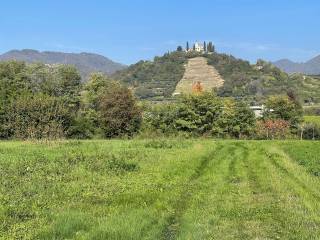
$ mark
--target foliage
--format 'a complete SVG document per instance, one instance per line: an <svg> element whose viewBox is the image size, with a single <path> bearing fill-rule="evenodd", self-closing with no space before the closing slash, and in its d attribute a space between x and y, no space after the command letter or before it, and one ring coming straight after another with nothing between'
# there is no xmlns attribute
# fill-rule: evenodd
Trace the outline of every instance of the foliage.
<svg viewBox="0 0 320 240"><path fill-rule="evenodd" d="M176 132L175 121L177 118L177 110L178 106L176 104L172 103L160 103L162 104L157 104L149 106L147 108L144 114L144 118L143 120L144 124L143 131L149 131L151 132L158 131L162 133L172 134Z"/></svg>
<svg viewBox="0 0 320 240"><path fill-rule="evenodd" d="M288 122L289 123L291 128L293 129L297 129L300 122L302 122L302 117L303 113L301 105L296 100L292 99L287 96L272 96L267 99L267 100L265 104L266 107L262 117L265 119L280 119Z"/></svg>
<svg viewBox="0 0 320 240"><path fill-rule="evenodd" d="M123 136L131 136L139 130L141 124L142 118L142 114L140 108L138 107L134 97L132 93L128 88L124 87L114 81L113 83L109 83L109 87L105 88L103 94L100 96L98 108L99 112L99 120L104 133L107 138Z"/></svg>
<svg viewBox="0 0 320 240"><path fill-rule="evenodd" d="M8 119L7 124L8 131L13 138L24 139L49 139L60 138L64 136L70 116L65 104L61 99L40 94L31 96L27 95L19 97L9 106L7 114Z"/></svg>
<svg viewBox="0 0 320 240"><path fill-rule="evenodd" d="M304 76L300 74L289 75L279 69L270 63L259 59L256 64L252 65L247 61L242 60L229 55L216 52L212 43L208 43L207 47L208 53L203 53L178 51L166 54L160 57L155 57L154 61L141 61L122 71L116 73L112 77L134 88L136 96L142 99L161 100L171 98L177 84L182 78L185 70L184 66L190 58L201 56L208 58L208 64L214 66L218 71L224 80L224 85L218 90L217 94L224 97L245 98L255 103L262 103L266 97L273 95L284 94L288 91L292 91L296 93L300 102L311 103L317 103L320 99L317 97L320 93L319 88L320 84L318 80L315 76Z"/></svg>
<svg viewBox="0 0 320 240"><path fill-rule="evenodd" d="M161 99L170 97L174 91L177 84L181 79L184 73L184 66L187 62L187 56L185 52L181 51L177 51L160 57L155 57L153 61L141 61L136 64L132 65L128 68L122 71L118 72L112 76L114 79L118 80L127 85L134 87L135 94L142 99Z"/></svg>
<svg viewBox="0 0 320 240"><path fill-rule="evenodd" d="M181 132L185 132L190 134L199 136L204 135L213 136L242 138L243 137L249 137L254 133L255 125L255 118L254 114L244 102L231 100L223 102L220 98L211 93L205 92L201 93L181 96L181 97L177 103L171 103L157 104L147 109L144 115L144 120L151 131L159 131L163 133L170 134Z"/></svg>
<svg viewBox="0 0 320 240"><path fill-rule="evenodd" d="M41 121L52 119L52 111L44 108L50 108L50 104L56 105L52 102L63 102L63 109L69 111L63 115L68 115L68 122L64 116L63 131L67 128L71 120L76 113L80 102L81 80L79 75L74 67L61 65L53 66L47 66L43 64L32 64L28 65L23 62L10 61L8 62L0 62L0 137L5 138L11 137L12 132L16 130L7 127L18 122L10 122L9 119L13 119L18 120L21 116L20 123L28 123L26 119L33 117L29 115L24 121L22 115L24 109L31 112L36 111L37 104L41 109L42 113L47 112L49 116L40 116L38 115L33 118L34 121L42 119ZM13 112L12 107L16 107L22 112ZM20 126L22 130L32 126ZM30 134L25 133L23 137L31 137ZM41 136L48 136L48 131ZM38 133L34 135L38 137L42 134ZM44 103L40 102L43 97ZM31 97L34 93L35 97ZM52 122L48 122L49 126ZM15 125L15 129L19 127ZM35 122L33 123L35 127Z"/></svg>
<svg viewBox="0 0 320 240"><path fill-rule="evenodd" d="M263 139L285 139L290 133L290 123L287 121L280 119L270 119L266 120L258 121L257 126L257 134L258 138Z"/></svg>
<svg viewBox="0 0 320 240"><path fill-rule="evenodd" d="M219 120L219 127L221 130L220 135L224 137L237 137L235 138L251 137L254 135L255 129L256 119L254 113L248 106L245 102L232 100L233 99L226 99L224 103L223 111Z"/></svg>
<svg viewBox="0 0 320 240"><path fill-rule="evenodd" d="M302 137L300 132L300 136L304 139L316 140L320 140L320 116L305 116L304 118L304 122L300 127L300 131L303 131L302 132Z"/></svg>
<svg viewBox="0 0 320 240"><path fill-rule="evenodd" d="M217 127L216 122L219 117L221 113L222 105L221 100L211 93L205 92L201 94L194 94L182 96L179 103L177 110L177 117L175 121L175 126L178 131L183 131L190 132L201 135L206 134L211 134L216 131Z"/></svg>

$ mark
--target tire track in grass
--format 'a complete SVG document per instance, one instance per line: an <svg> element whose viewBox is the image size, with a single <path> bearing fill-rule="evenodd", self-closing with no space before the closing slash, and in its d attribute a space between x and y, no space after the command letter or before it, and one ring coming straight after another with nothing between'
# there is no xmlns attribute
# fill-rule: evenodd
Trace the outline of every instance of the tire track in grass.
<svg viewBox="0 0 320 240"><path fill-rule="evenodd" d="M278 196L278 200L277 204L279 207L278 211L274 212L275 220L279 222L281 226L280 231L280 235L286 239L300 239L295 236L309 236L303 239L315 239L314 236L319 236L319 230L320 218L318 214L320 209L319 202L319 194L316 193L306 184L295 173L299 174L297 169L291 168L291 165L285 166L286 160L287 162L286 156L274 151L274 149L264 147L262 150L270 170L270 175L276 178L272 185L274 190ZM309 175L301 175L304 180L309 181L303 178Z"/></svg>
<svg viewBox="0 0 320 240"><path fill-rule="evenodd" d="M213 191L216 193L216 197L214 207L214 213L215 223L212 227L210 239L220 239L224 236L233 237L237 236L241 239L246 239L247 235L243 230L243 226L241 222L244 207L241 203L242 197L242 192L244 189L244 177L242 165L242 161L246 154L242 148L242 143L233 141L233 142L228 143L228 151L223 155L225 167L225 170L217 188ZM228 229L232 226L232 229Z"/></svg>
<svg viewBox="0 0 320 240"><path fill-rule="evenodd" d="M241 194L241 192L245 191L243 184L245 180L243 174L242 164L248 156L248 148L241 142L237 142L233 144L236 148L236 154L233 154L229 165L229 171L228 175L229 181L226 183L232 186L231 191L235 193L231 195L231 198L235 209L238 209L238 213L234 217L234 219L229 220L234 221L234 225L237 229L237 235L242 239L248 239L249 237L245 231L245 224L243 220L244 216L243 208L241 203L243 200Z"/></svg>
<svg viewBox="0 0 320 240"><path fill-rule="evenodd" d="M280 198L279 194L276 189L274 189L272 185L269 184L270 180L265 180L271 175L270 170L266 164L266 156L263 148L254 144L253 147L248 152L248 156L245 160L245 166L247 169L247 173L248 183L250 188L251 194L250 198L251 201L250 206L253 207L254 219L258 219L262 224L262 233L265 237L279 238L282 227L283 229L287 221L284 210L278 205L278 201ZM261 236L256 236L256 238L263 237Z"/></svg>
<svg viewBox="0 0 320 240"><path fill-rule="evenodd" d="M220 152L225 146L220 147L220 149L218 145L214 150L209 152L207 155L203 156L199 165L189 179L185 184L181 193L179 197L176 201L174 205L174 209L173 213L168 217L166 221L167 223L163 229L162 234L162 239L167 240L172 240L176 239L180 229L181 219L183 215L186 211L188 207L188 204L192 197L192 195L196 190L196 183L199 178L203 175L206 169L209 164L214 158L214 153L216 153L216 149ZM218 167L223 159L219 158L216 165Z"/></svg>
<svg viewBox="0 0 320 240"><path fill-rule="evenodd" d="M283 157L284 157L277 153L271 153L266 151L266 154L268 158L274 167L284 174L287 177L296 185L302 189L302 190L315 199L315 200L320 201L320 195L316 193L303 182L291 172L286 168L280 164L278 160Z"/></svg>

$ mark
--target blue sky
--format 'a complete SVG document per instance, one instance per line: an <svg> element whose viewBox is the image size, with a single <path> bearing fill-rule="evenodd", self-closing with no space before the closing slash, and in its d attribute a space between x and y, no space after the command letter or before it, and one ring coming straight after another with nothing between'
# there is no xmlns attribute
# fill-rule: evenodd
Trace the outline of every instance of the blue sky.
<svg viewBox="0 0 320 240"><path fill-rule="evenodd" d="M273 61L282 58L287 58L297 61L303 61L320 54L320 0L205 0L201 1L171 0L119 0L115 1L91 0L86 1L82 0L31 0L25 1L11 0L2 2L0 8L0 54L12 49L21 49L30 48L40 50L47 50L73 52L92 52L102 54L112 59L123 63L130 64L142 59L150 59L169 50L175 49L177 45L184 45L187 40L191 42L197 40L212 40L219 52L230 53L238 57L253 61L259 58Z"/></svg>

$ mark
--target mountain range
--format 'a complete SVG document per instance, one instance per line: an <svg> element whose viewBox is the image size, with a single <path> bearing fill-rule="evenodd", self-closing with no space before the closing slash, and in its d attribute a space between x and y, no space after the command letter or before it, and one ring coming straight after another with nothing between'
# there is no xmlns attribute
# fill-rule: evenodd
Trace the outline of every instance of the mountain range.
<svg viewBox="0 0 320 240"><path fill-rule="evenodd" d="M302 63L297 63L287 59L283 59L275 62L273 64L282 70L288 73L301 73L309 75L319 75L320 73L320 55L306 62Z"/></svg>
<svg viewBox="0 0 320 240"><path fill-rule="evenodd" d="M115 62L101 55L90 53L66 53L60 52L46 51L42 52L30 49L26 49L22 50L13 50L6 53L0 55L0 61L13 60L24 61L30 63L34 63L39 62L47 64L67 64L74 65L79 71L81 75L84 80L93 72L101 72L109 75L114 73L117 71L125 69L126 67L125 65Z"/></svg>

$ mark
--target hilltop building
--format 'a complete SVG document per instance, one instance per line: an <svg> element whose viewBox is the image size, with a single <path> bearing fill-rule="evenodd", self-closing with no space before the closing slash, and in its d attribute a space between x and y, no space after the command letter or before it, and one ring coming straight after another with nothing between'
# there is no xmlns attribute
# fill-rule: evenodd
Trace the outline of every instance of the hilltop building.
<svg viewBox="0 0 320 240"><path fill-rule="evenodd" d="M189 43L188 41L185 50L186 52L190 52L207 53L211 54L210 53L214 52L214 47L211 41L210 43L209 41L208 45L205 41L203 44L196 41L191 48L189 45Z"/></svg>
<svg viewBox="0 0 320 240"><path fill-rule="evenodd" d="M204 46L204 45L197 42L194 44L194 51L199 52L204 52L205 51Z"/></svg>

